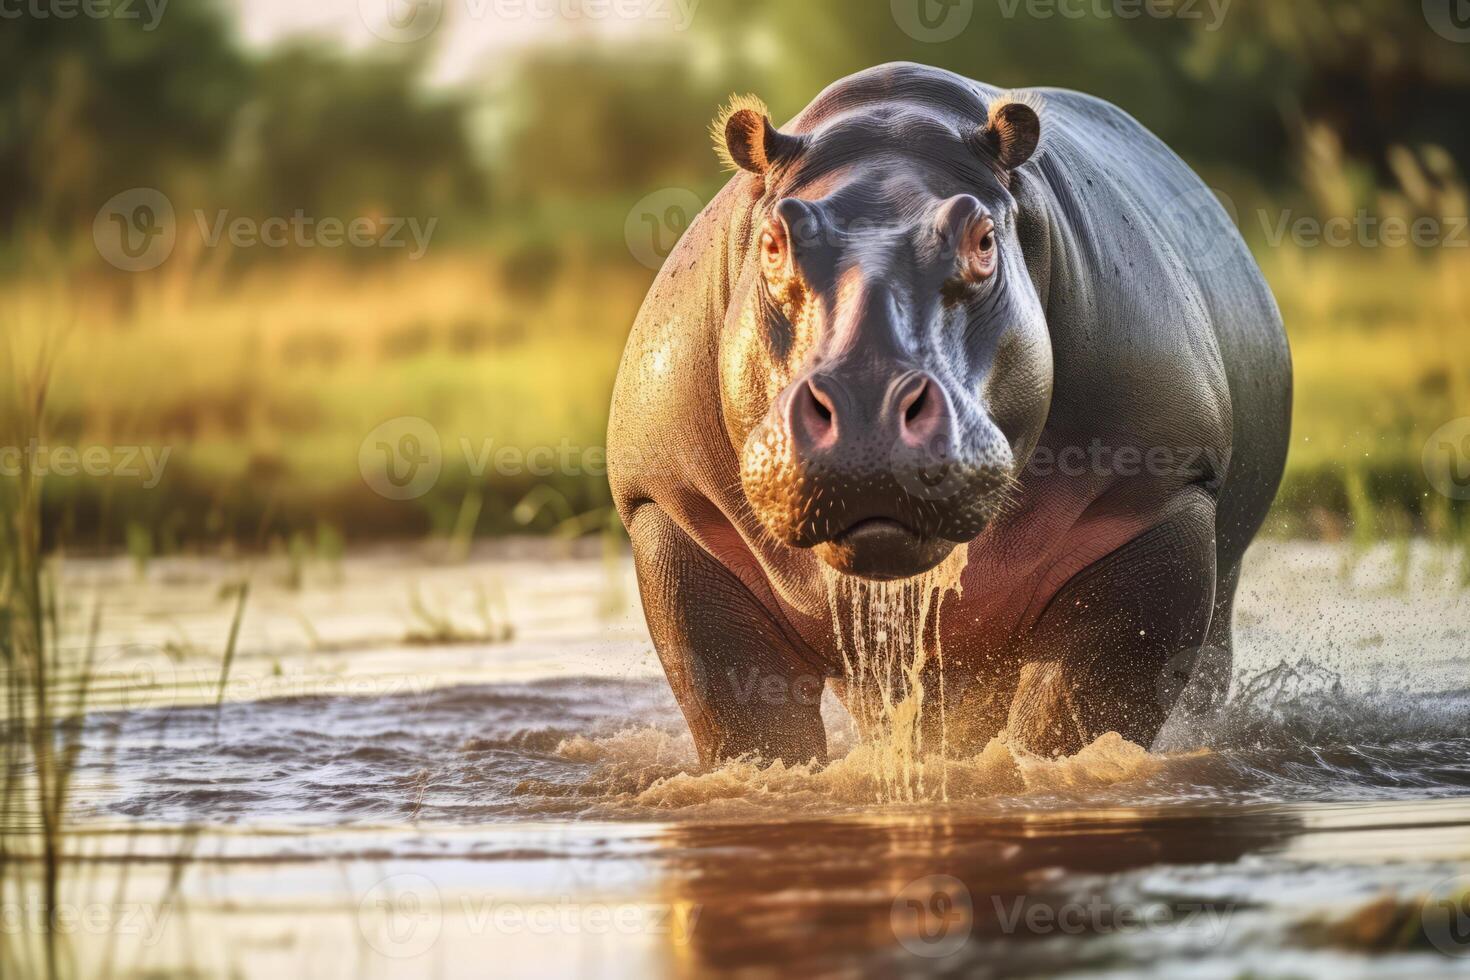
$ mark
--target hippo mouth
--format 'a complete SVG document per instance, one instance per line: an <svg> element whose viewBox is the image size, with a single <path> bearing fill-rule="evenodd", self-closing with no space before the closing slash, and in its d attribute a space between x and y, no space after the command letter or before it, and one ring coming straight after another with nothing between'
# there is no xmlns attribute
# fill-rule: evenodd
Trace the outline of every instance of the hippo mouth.
<svg viewBox="0 0 1470 980"><path fill-rule="evenodd" d="M934 568L950 554L957 543L941 538L924 536L903 522L889 517L872 517L855 522L829 540L815 546L814 550L821 559L839 572L864 578L884 581L912 577Z"/></svg>

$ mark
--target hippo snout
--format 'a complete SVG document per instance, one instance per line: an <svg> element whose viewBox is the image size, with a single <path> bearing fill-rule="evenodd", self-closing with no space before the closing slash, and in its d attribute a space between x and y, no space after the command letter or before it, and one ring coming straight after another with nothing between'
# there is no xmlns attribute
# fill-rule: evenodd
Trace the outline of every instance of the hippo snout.
<svg viewBox="0 0 1470 980"><path fill-rule="evenodd" d="M775 402L765 422L753 431L743 453L742 484L749 502L767 530L789 546L814 549L825 562L843 572L876 579L906 578L938 565L957 544L976 537L1001 506L1010 483L1013 459L1007 440L983 412L956 399L932 373L907 368L875 377L815 371L792 382Z"/></svg>
<svg viewBox="0 0 1470 980"><path fill-rule="evenodd" d="M952 412L940 386L924 372L912 371L900 375L886 385L855 387L817 373L790 387L786 397L786 420L797 451L810 461L840 469L853 469L871 449L908 447L915 452L929 450L939 459L948 459L953 447ZM876 389L873 395L866 396L862 393Z"/></svg>

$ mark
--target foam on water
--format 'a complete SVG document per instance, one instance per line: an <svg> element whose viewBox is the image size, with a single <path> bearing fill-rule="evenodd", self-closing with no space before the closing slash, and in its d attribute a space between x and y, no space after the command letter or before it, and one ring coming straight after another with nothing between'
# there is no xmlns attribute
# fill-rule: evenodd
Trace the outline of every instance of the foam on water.
<svg viewBox="0 0 1470 980"><path fill-rule="evenodd" d="M697 812L710 815L794 806L822 808L870 805L877 800L900 804L922 802L921 787L948 794L946 800L953 803L1032 794L1072 795L1154 776L1171 764L1195 758L1199 753L1156 755L1114 733L1106 734L1072 756L1046 758L1029 753L998 736L974 757L949 759L933 752L904 758L911 770L895 774L893 746L864 740L826 766L766 764L750 759L732 760L716 768L700 771L690 739L649 728L634 728L596 739L578 737L564 742L556 751L562 758L595 765L588 784L595 785L603 805L616 813L641 810ZM896 774L907 781L897 787L912 794L901 800L891 799Z"/></svg>
<svg viewBox="0 0 1470 980"><path fill-rule="evenodd" d="M589 766L586 787L595 787L596 808L606 815L678 812L687 816L736 814L801 807L805 812L884 805L965 805L980 801L1000 810L1183 803L1379 800L1457 796L1470 790L1470 741L1463 724L1470 711L1470 689L1410 693L1394 690L1346 691L1335 673L1307 663L1281 665L1238 680L1232 698L1217 711L1199 718L1174 718L1153 747L1143 747L1109 732L1070 756L1042 757L1017 746L1001 733L976 755L949 757L934 745L922 745L914 728L886 728L864 738L839 722L829 725L832 761L827 766L764 764L743 759L702 771L687 733L634 726L602 737L580 736L560 743L556 755ZM877 703L905 722L912 716L892 697Z"/></svg>

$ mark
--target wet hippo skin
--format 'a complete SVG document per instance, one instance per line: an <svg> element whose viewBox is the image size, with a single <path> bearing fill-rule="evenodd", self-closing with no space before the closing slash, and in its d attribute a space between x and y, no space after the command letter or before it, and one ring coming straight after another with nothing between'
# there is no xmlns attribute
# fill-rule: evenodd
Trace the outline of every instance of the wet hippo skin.
<svg viewBox="0 0 1470 980"><path fill-rule="evenodd" d="M1263 521L1281 474L1289 434L1291 367L1279 311L1251 255L1213 195L1177 156L1119 108L1078 92L1045 89L1009 92L919 64L887 64L833 83L793 120L778 128L755 99L737 100L715 124L721 150L736 171L671 252L633 327L616 385L608 437L613 496L631 537L645 612L661 661L706 763L748 753L797 762L826 758L819 687L844 671L834 635L826 569L874 580L902 580L963 556L962 592L946 597L940 619L950 751L971 751L1002 730L1036 752L1072 751L1108 730L1149 745L1184 684L1160 682L1208 663L1214 696L1228 677L1232 603L1243 552Z"/></svg>

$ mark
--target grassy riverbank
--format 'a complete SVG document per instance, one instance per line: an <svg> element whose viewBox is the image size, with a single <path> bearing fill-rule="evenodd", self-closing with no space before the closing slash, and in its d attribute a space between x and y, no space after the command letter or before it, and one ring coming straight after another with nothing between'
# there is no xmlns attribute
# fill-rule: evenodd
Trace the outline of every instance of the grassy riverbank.
<svg viewBox="0 0 1470 980"><path fill-rule="evenodd" d="M606 526L603 445L606 408L623 341L652 274L624 254L591 249L543 267L470 251L372 266L291 264L223 280L202 267L181 266L179 274L89 284L31 279L4 289L0 312L18 359L49 346L53 364L42 438L48 536L81 547L126 545L145 554L185 549L424 536L594 530ZM1295 357L1296 403L1292 451L1273 529L1329 538L1366 513L1381 534L1414 527L1437 533L1456 523L1450 502L1429 489L1420 459L1427 436L1448 420L1470 415L1470 256L1449 248L1431 256L1364 250L1275 248L1259 256L1286 315ZM424 419L438 440L439 475L420 496L389 500L363 477L378 451L376 427L399 416ZM97 446L107 452L106 472L88 472L84 463Z"/></svg>

